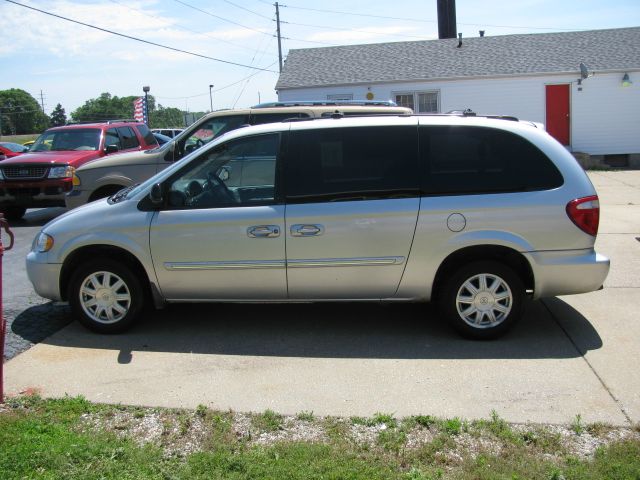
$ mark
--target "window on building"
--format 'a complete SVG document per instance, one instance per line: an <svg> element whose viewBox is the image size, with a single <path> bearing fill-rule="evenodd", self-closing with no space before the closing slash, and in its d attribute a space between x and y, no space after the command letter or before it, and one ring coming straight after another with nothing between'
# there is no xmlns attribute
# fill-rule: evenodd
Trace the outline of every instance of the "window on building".
<svg viewBox="0 0 640 480"><path fill-rule="evenodd" d="M416 113L439 113L440 109L439 100L439 91L420 91L418 92L401 92L394 94L395 102L400 106L411 108Z"/></svg>

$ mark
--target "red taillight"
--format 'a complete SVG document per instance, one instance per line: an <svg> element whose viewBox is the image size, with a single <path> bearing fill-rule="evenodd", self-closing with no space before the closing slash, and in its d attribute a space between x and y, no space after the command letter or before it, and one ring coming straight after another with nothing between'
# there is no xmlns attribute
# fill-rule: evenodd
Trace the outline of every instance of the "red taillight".
<svg viewBox="0 0 640 480"><path fill-rule="evenodd" d="M587 197L572 200L567 204L566 209L567 214L574 224L587 233L593 236L597 235L599 223L599 198L595 195Z"/></svg>

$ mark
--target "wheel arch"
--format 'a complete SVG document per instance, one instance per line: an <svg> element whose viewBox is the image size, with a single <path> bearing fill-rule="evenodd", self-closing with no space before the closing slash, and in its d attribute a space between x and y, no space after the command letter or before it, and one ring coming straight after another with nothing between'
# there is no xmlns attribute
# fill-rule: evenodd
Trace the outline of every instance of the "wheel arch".
<svg viewBox="0 0 640 480"><path fill-rule="evenodd" d="M511 268L520 278L526 291L533 291L535 284L535 280L533 271L529 262L523 254L509 247L494 245L478 245L467 247L454 251L445 258L436 272L434 279L432 293L432 298L437 298L446 278L456 270L462 266L475 261L490 260L496 261L504 264Z"/></svg>
<svg viewBox="0 0 640 480"><path fill-rule="evenodd" d="M157 306L163 303L161 296L154 284L149 277L142 263L134 254L120 247L109 245L90 245L79 248L68 255L63 263L60 275L59 284L61 299L67 301L68 299L70 283L73 273L83 262L97 258L103 257L119 261L133 270L136 275L143 280L143 286L145 293L149 295Z"/></svg>

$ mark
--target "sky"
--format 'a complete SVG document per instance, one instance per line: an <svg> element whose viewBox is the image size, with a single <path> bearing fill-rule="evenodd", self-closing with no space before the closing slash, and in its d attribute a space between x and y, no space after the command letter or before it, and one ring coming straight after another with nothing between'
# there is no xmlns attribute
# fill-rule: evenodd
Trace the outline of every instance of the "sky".
<svg viewBox="0 0 640 480"><path fill-rule="evenodd" d="M262 0L14 0L19 3L106 30L175 49L171 50L98 30L0 0L0 16L3 20L3 33L0 45L0 90L19 88L27 91L40 102L42 96L45 112L49 114L59 102L69 114L88 100L106 92L119 96L143 95L143 86L148 86L160 105L191 111L209 111L226 108L244 108L258 103L277 100L278 56L274 1ZM437 39L437 0L406 1L359 0L283 0L280 4L282 54L285 59L289 49L312 48L341 45ZM486 30L486 36L616 28L640 26L640 0L456 0L457 30L466 37L478 36L478 30Z"/></svg>

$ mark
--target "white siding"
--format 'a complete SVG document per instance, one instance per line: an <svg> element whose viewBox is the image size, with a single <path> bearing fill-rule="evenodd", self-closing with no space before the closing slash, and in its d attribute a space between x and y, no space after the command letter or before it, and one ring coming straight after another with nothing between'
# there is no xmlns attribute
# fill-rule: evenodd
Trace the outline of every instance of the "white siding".
<svg viewBox="0 0 640 480"><path fill-rule="evenodd" d="M554 75L531 77L462 80L335 87L324 87L284 90L279 92L279 100L326 100L328 95L353 94L353 100L364 100L368 92L374 93L374 100L393 100L393 93L430 90L439 90L440 96L441 114L453 110L463 110L469 108L479 114L491 114L512 115L522 119L545 123L545 84L571 84L571 150L593 154L640 153L640 72L629 72L634 85L625 88L621 86L623 72L606 74L598 74L583 81L582 91L578 91L577 81L579 74L566 76Z"/></svg>

